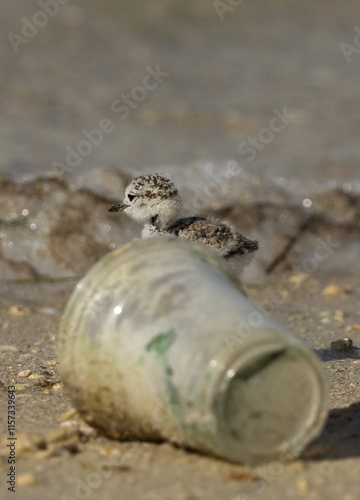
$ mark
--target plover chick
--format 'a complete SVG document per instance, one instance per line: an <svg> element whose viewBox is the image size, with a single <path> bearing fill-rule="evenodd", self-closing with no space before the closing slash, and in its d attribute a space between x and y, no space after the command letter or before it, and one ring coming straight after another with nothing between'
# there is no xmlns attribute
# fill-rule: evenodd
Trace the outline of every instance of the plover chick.
<svg viewBox="0 0 360 500"><path fill-rule="evenodd" d="M252 259L254 253L258 248L258 242L249 238L238 232L228 224L214 218L207 218L199 216L181 217L182 209L182 203L175 185L167 178L158 174L137 177L129 184L125 191L125 197L123 201L109 208L110 212L122 211L136 221L145 224L142 233L142 238L164 235L183 237L199 242L211 248L228 260L239 274Z"/></svg>

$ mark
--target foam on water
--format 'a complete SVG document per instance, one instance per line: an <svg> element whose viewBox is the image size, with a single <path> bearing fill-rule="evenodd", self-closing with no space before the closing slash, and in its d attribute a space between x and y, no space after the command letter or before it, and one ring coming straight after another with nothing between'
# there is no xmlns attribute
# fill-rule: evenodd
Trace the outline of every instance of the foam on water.
<svg viewBox="0 0 360 500"><path fill-rule="evenodd" d="M242 233L259 240L260 250L254 262L244 274L251 279L263 279L266 270L292 240L291 247L277 270L291 269L295 272L312 274L336 269L343 272L356 271L359 267L358 256L360 209L360 191L358 183L323 184L310 192L305 183L293 191L279 179L268 181L232 161L221 163L198 162L194 165L158 167L157 171L170 177L178 187L189 215L210 214L231 221ZM1 180L0 221L0 234L2 250L0 261L0 275L3 280L61 279L81 276L105 253L139 236L142 228L123 214L109 214L108 207L123 197L124 191L131 178L148 170L137 171L100 167L80 174L65 175L61 178L54 176L39 176L16 181L5 177Z"/></svg>

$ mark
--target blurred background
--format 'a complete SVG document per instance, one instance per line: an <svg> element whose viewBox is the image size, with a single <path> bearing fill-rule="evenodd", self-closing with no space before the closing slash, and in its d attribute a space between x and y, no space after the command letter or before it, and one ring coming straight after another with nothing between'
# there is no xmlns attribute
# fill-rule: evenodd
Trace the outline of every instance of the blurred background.
<svg viewBox="0 0 360 500"><path fill-rule="evenodd" d="M59 275L76 274L71 263L78 259L74 247L96 260L102 253L132 238L139 230L128 221L105 214L106 204L121 198L128 179L143 172L164 172L178 184L190 211L208 211L229 218L248 234L265 237L267 247L261 261L264 269L313 210L330 224L342 226L348 236L359 221L360 147L359 135L360 3L356 0L327 0L292 2L282 0L168 1L134 2L123 0L4 0L2 5L1 112L1 144L0 167L4 184L1 208L3 252L7 260L33 263L39 258L46 275L54 266L54 251L43 250L56 235L72 251ZM354 239L350 257L357 262L358 244ZM1 273L10 279L13 272L7 264ZM74 238L76 233L89 234L82 243ZM298 256L303 255L304 247L298 247ZM100 225L93 217L105 218ZM83 226L90 216L89 227Z"/></svg>

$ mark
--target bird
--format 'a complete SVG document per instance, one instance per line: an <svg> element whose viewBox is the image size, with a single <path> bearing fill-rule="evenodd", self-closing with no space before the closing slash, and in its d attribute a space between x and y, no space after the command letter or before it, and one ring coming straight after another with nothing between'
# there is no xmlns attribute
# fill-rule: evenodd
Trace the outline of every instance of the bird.
<svg viewBox="0 0 360 500"><path fill-rule="evenodd" d="M175 184L165 176L156 173L137 177L126 187L124 200L110 207L108 212L123 212L136 221L143 224L142 237L145 238L165 235L186 238L199 242L210 248L227 260L236 270L240 274L245 266L250 263L255 252L259 246L257 240L251 239L240 233L231 225L213 217L193 216L182 217L183 205Z"/></svg>

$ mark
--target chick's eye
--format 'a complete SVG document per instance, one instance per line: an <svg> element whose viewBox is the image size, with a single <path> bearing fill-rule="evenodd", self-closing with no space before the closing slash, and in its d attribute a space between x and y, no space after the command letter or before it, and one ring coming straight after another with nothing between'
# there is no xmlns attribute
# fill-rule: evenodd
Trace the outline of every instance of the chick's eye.
<svg viewBox="0 0 360 500"><path fill-rule="evenodd" d="M136 195L129 194L128 197L129 201L133 201L136 196Z"/></svg>

